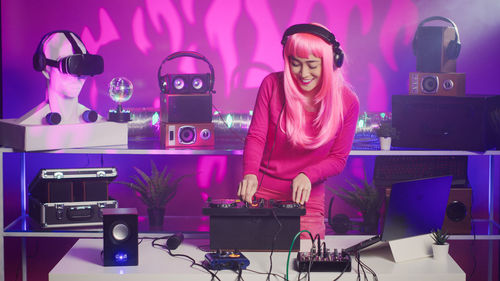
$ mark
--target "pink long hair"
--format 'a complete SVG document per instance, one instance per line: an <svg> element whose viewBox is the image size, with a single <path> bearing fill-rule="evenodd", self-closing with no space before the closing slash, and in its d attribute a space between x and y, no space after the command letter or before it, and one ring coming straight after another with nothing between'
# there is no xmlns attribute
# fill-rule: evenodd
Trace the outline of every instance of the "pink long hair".
<svg viewBox="0 0 500 281"><path fill-rule="evenodd" d="M285 131L288 138L294 145L310 149L318 148L334 138L343 121L343 107L342 90L346 87L342 71L333 64L333 53L332 46L319 37L306 33L296 33L289 37L284 48L284 86L286 101L286 109L285 113L286 127ZM305 111L306 98L297 86L294 76L291 70L290 60L290 56L304 58L308 58L310 54L322 59L322 77L317 87L321 87L314 98L314 103L319 106L317 117L314 120L313 125L318 134L314 136L307 135L305 130L306 126Z"/></svg>

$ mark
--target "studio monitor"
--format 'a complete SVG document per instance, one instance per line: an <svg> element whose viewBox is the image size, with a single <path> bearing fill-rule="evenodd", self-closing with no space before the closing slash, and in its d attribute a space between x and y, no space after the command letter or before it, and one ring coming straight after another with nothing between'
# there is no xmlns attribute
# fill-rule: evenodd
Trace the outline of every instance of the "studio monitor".
<svg viewBox="0 0 500 281"><path fill-rule="evenodd" d="M138 214L136 208L118 208L114 209L103 209L103 266L129 266L138 265Z"/></svg>
<svg viewBox="0 0 500 281"><path fill-rule="evenodd" d="M212 122L212 94L161 94L161 115L160 113L161 122L170 123L208 123Z"/></svg>
<svg viewBox="0 0 500 281"><path fill-rule="evenodd" d="M162 146L169 147L201 146L212 146L215 144L214 125L213 123L199 123L195 124L181 123L164 123L162 122L160 126L161 140Z"/></svg>
<svg viewBox="0 0 500 281"><path fill-rule="evenodd" d="M471 234L471 215L472 193L472 189L467 187L460 188L451 188L448 202L446 210L446 213L442 228L451 234Z"/></svg>
<svg viewBox="0 0 500 281"><path fill-rule="evenodd" d="M457 96L465 96L465 73L433 73L411 72L409 76L409 95L426 95Z"/></svg>

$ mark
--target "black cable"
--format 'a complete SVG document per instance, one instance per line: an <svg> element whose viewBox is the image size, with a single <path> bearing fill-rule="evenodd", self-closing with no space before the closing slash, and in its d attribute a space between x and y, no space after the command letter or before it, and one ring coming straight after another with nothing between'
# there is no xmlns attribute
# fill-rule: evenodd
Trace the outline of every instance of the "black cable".
<svg viewBox="0 0 500 281"><path fill-rule="evenodd" d="M283 226L277 216L274 208L271 208L271 213L272 211L273 216L279 225L279 229L278 230L275 234L272 241L271 248L271 252L269 257L270 261L270 266L268 274L266 280L270 280L270 276L272 271L272 256L274 251L275 243L277 239L278 235L281 231Z"/></svg>
<svg viewBox="0 0 500 281"><path fill-rule="evenodd" d="M349 266L349 263L346 263L346 265L339 275L340 276L338 276L332 281L336 281L340 279L345 272Z"/></svg>
<svg viewBox="0 0 500 281"><path fill-rule="evenodd" d="M216 273L214 273L208 268L202 264L198 263L191 257L187 255L181 254L175 254L171 252L171 250L164 245L162 244L155 243L156 241L164 239L166 239L169 237L162 237L158 238L155 238L151 243L152 247L155 248L160 248L167 251L168 254L173 257L179 257L188 259L191 263L190 267L197 266L202 268L212 275L211 276L219 281L222 281L216 275Z"/></svg>
<svg viewBox="0 0 500 281"><path fill-rule="evenodd" d="M259 274L263 274L261 275L266 274L266 275L269 273L265 272L260 272L250 269L246 268L248 269L244 269L244 270L254 273ZM280 278L284 280L285 281L286 281L286 278L285 277L275 273L271 273L272 276Z"/></svg>
<svg viewBox="0 0 500 281"><path fill-rule="evenodd" d="M273 143L270 150L267 162L267 169L269 169L270 160L276 143L277 134L280 123L280 119L285 107L285 102L284 102L281 109L277 119L277 123L276 125L275 132L274 136ZM261 186L264 175L264 173L262 173L257 190L259 190Z"/></svg>

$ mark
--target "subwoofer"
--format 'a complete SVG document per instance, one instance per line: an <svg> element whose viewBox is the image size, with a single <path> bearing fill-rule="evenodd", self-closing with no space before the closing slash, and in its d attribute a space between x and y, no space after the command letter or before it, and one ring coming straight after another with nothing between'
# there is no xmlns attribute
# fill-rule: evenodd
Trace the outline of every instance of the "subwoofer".
<svg viewBox="0 0 500 281"><path fill-rule="evenodd" d="M103 266L129 266L138 265L138 214L136 208L118 208L114 209L103 209Z"/></svg>
<svg viewBox="0 0 500 281"><path fill-rule="evenodd" d="M471 234L471 215L472 193L472 188L463 187L461 188L451 188L448 202L446 210L446 213L442 228L451 234Z"/></svg>

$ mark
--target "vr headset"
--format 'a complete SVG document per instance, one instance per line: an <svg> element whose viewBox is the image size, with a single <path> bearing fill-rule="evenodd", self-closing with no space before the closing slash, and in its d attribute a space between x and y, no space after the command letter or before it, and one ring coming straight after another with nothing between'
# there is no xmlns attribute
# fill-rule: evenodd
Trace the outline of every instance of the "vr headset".
<svg viewBox="0 0 500 281"><path fill-rule="evenodd" d="M71 34L75 35L81 42L83 42L78 35L70 31L62 30L50 32L43 36L42 40L41 40L33 57L33 66L36 71L43 71L47 65L58 68L63 73L78 76L92 76L103 73L104 67L104 62L102 57L98 55L94 55L86 53L83 53ZM43 48L46 41L51 35L56 33L63 33L71 44L74 54L57 60L49 59L45 57Z"/></svg>

